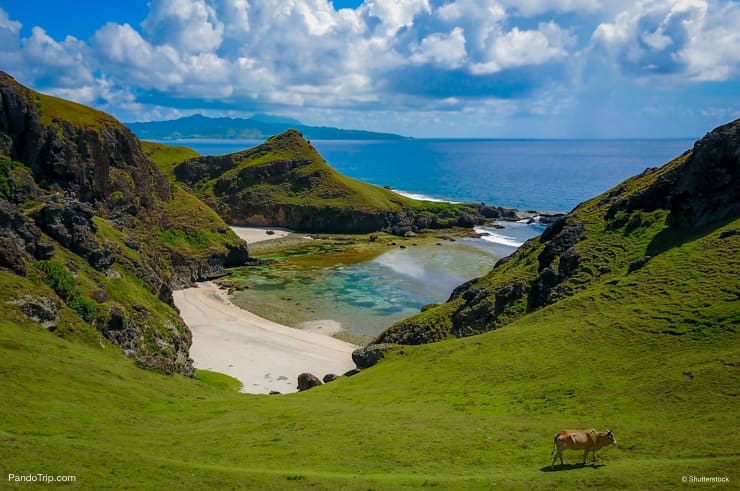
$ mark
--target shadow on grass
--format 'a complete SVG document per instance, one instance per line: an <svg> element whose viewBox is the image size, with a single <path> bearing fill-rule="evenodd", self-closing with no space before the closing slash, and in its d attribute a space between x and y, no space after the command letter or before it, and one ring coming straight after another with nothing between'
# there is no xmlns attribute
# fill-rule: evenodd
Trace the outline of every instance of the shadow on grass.
<svg viewBox="0 0 740 491"><path fill-rule="evenodd" d="M553 472L568 471L587 468L590 468L595 470L606 465L607 464L594 463L586 464L580 463L575 464L568 464L556 465L554 468L549 465L540 469L541 472Z"/></svg>

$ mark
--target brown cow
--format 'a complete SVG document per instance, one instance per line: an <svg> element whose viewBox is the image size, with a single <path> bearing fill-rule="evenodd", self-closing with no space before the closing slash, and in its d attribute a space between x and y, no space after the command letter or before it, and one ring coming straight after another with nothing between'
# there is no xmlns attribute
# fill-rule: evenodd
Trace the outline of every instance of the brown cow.
<svg viewBox="0 0 740 491"><path fill-rule="evenodd" d="M589 451L593 451L593 460L596 461L596 451L604 447L617 444L616 440L612 431L608 429L603 432L599 432L594 428L589 430L561 430L554 438L555 449L554 447L552 454L554 454L551 467L554 468L555 460L559 458L562 466L564 463L562 455L563 450L584 450L583 463L586 464L587 455Z"/></svg>

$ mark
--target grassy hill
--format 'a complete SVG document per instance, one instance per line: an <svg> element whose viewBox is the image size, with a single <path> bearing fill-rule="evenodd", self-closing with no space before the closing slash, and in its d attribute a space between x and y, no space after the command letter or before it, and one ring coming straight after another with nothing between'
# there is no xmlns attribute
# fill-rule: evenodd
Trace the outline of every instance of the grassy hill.
<svg viewBox="0 0 740 491"><path fill-rule="evenodd" d="M682 483L682 476L727 476L735 487L739 452L737 393L740 362L738 284L740 269L740 219L731 206L708 223L695 205L689 215L682 208L699 188L672 177L691 157L688 153L661 170L651 170L588 202L487 277L460 290L474 308L487 296L504 298L499 287L517 279L515 265L528 285L548 268L565 275L529 305L530 290L506 305L512 309L496 319L498 330L426 345L396 347L377 366L304 393L279 396L250 396L237 393L225 378L204 374L194 380L141 370L115 349L58 338L20 315L0 320L0 386L0 457L5 485L8 474L77 475L77 488L112 488L381 489L646 489L677 489L709 484ZM550 471L552 437L560 428L613 428L620 445L601 453L597 467L569 466ZM575 242L559 233L576 225ZM716 193L732 196L732 180ZM577 462L581 452L566 453L566 461Z"/></svg>
<svg viewBox="0 0 740 491"><path fill-rule="evenodd" d="M223 156L191 158L175 165L169 164L160 166L160 170L185 186L219 213L227 223L238 225L279 226L310 232L345 232L364 233L386 229L400 234L427 228L444 228L458 225L471 226L485 220L480 206L422 201L407 198L392 191L344 176L328 165L314 147L297 130L288 130L251 149ZM488 219L503 216L505 210L485 206Z"/></svg>
<svg viewBox="0 0 740 491"><path fill-rule="evenodd" d="M0 335L3 403L0 407L0 458L5 473L76 474L80 488L169 487L192 489L235 487L258 489L489 489L493 482L504 488L679 488L681 475L715 475L736 478L739 438L731 429L737 425L737 299L726 288L737 283L737 236L729 242L718 237L739 224L735 222L708 236L685 243L650 265L614 291L583 292L493 333L409 349L362 373L305 393L275 397L242 395L197 381L140 371L115 351L92 348L59 339L33 325L3 323ZM553 434L563 427L606 426L614 427L620 446L601 454L601 467L548 472ZM687 314L700 320L700 328L680 335L665 328L683 321ZM693 272L682 279L665 274L665 268ZM727 268L726 258L734 253L736 261ZM577 462L578 454L566 455L566 460Z"/></svg>
<svg viewBox="0 0 740 491"><path fill-rule="evenodd" d="M709 234L740 215L740 193L737 149L740 144L740 120L716 129L697 143L693 151L687 152L660 168L649 169L606 192L583 203L551 226L540 236L529 241L513 255L499 262L489 274L458 287L447 302L398 323L379 336L377 342L416 344L435 341L452 336L466 336L504 327L528 314L580 292L602 290L601 295L611 298L623 283L633 284L638 270L694 238ZM702 316L696 313L691 316L683 316L679 323L664 328L684 335ZM687 270L670 267L660 273L670 278L681 278ZM639 305L634 296L635 309L649 310L649 305ZM656 285L645 284L654 294ZM697 296L703 296L703 289L696 288ZM737 259L737 255L730 254L727 260Z"/></svg>

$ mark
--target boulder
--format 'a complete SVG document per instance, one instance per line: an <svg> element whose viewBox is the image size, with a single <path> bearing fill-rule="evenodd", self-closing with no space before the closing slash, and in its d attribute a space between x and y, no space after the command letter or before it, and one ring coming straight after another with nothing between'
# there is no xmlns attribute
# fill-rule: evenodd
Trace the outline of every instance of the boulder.
<svg viewBox="0 0 740 491"><path fill-rule="evenodd" d="M335 374L326 374L322 379L324 383L328 383L333 381L337 379L337 375Z"/></svg>
<svg viewBox="0 0 740 491"><path fill-rule="evenodd" d="M384 344L372 344L356 350L352 353L352 357L353 361L358 368L363 369L373 366L384 357L389 348Z"/></svg>
<svg viewBox="0 0 740 491"><path fill-rule="evenodd" d="M11 304L18 305L21 311L28 317L52 331L56 329L60 304L56 299L44 296L39 296L26 295L16 300L10 302Z"/></svg>
<svg viewBox="0 0 740 491"><path fill-rule="evenodd" d="M299 392L305 391L310 389L314 387L322 385L323 383L317 376L310 373L303 373L298 376L298 384L297 388Z"/></svg>
<svg viewBox="0 0 740 491"><path fill-rule="evenodd" d="M638 259L631 262L630 263L628 268L628 272L632 272L642 268L643 267L653 258L650 256L643 256Z"/></svg>

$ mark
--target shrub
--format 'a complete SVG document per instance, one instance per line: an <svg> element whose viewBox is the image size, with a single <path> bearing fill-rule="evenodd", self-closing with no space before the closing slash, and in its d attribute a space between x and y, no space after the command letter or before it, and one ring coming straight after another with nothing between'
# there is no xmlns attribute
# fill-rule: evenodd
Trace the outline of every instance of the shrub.
<svg viewBox="0 0 740 491"><path fill-rule="evenodd" d="M101 315L96 305L93 301L83 298L77 286L76 280L63 265L53 261L38 261L34 263L35 267L44 273L46 277L45 282L68 306L78 314L78 316L87 322L92 322L98 320Z"/></svg>
<svg viewBox="0 0 740 491"><path fill-rule="evenodd" d="M75 279L62 264L52 261L37 261L34 265L46 275L45 283L50 287L67 303L74 297L79 295Z"/></svg>

